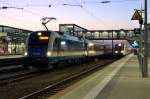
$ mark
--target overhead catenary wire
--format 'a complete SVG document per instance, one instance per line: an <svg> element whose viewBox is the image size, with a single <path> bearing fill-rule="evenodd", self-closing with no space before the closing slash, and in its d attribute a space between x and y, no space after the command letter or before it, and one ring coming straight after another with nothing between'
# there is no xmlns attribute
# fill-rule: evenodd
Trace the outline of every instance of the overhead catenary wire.
<svg viewBox="0 0 150 99"><path fill-rule="evenodd" d="M88 2L90 1L85 1L79 2L79 1L75 3L68 3L64 2L66 3L60 2L62 3L57 3L55 2L54 4L54 2L50 4L27 4L20 6L15 6L18 7L43 7L41 6L46 7L59 6L75 6L82 7L86 4L104 4L111 3L116 2L114 3L118 2L122 3L123 2L129 2L130 1L135 2L140 0L112 0L114 1L110 0L105 0L103 1L97 1L93 2L95 1L92 1ZM7 4L9 3L3 2L1 3Z"/></svg>
<svg viewBox="0 0 150 99"><path fill-rule="evenodd" d="M108 25L101 20L96 16L90 12L84 7L80 8L89 15L102 24L107 27ZM79 3L77 2L79 1L75 0L76 3Z"/></svg>
<svg viewBox="0 0 150 99"><path fill-rule="evenodd" d="M31 31L32 30L32 26L34 26L30 23L32 22L26 22L28 21L18 19L11 17L5 15L4 17L4 15L0 15L0 17L6 18L10 20L15 21L17 25L17 22L22 23L27 23L28 25L28 29L29 27ZM21 28L24 29L26 28ZM15 23L14 22L14 24L15 24Z"/></svg>
<svg viewBox="0 0 150 99"><path fill-rule="evenodd" d="M24 23L28 24L28 28L32 29L29 27L34 27L32 26L36 27L33 25L33 22L20 19L21 18L15 18L10 16L4 15L3 16L1 12L0 16L4 18L6 18L10 20L12 20L18 22L20 23L18 24ZM25 10L23 8L19 8L12 5L9 3L3 2L1 3L7 4L7 6L3 6L2 10L3 9L10 9L8 8L16 9L17 8L22 10L23 11ZM16 15L16 13L9 12L9 14ZM27 11L30 13L31 13L31 12ZM19 13L18 17L20 15ZM35 24L37 24L36 22ZM1 8L1 7L0 6L0 8ZM34 15L35 15L36 14L34 14ZM32 14L33 14L33 13L32 13Z"/></svg>
<svg viewBox="0 0 150 99"><path fill-rule="evenodd" d="M15 9L19 9L23 10L23 8L16 7L10 6L11 7L6 6L2 6L1 8L0 6L0 9L7 9L11 8Z"/></svg>
<svg viewBox="0 0 150 99"><path fill-rule="evenodd" d="M59 4L57 5L62 4L59 6L62 6L66 4L70 4L67 2L64 3L60 0L56 1L58 0L50 0L52 5L56 5ZM69 9L65 7L65 9L71 13L73 13L71 15L75 13L72 9ZM60 18L56 20L59 21L61 24L64 23L64 21L60 20ZM68 5L71 7L73 5ZM78 6L77 5L77 7L78 7ZM79 7L80 7L80 6L79 5ZM77 15L77 14L76 13L76 15ZM65 23L66 23L67 22L65 22Z"/></svg>
<svg viewBox="0 0 150 99"><path fill-rule="evenodd" d="M56 5L69 6L79 6L80 8L80 5L71 4L63 3L57 3L59 4L54 3L50 4L38 5L31 5L27 4L20 6L14 6L8 3L4 2L1 2L8 5L9 6L2 6L1 8L5 9L12 8L20 8L21 7L23 11L31 14L36 16L40 17L40 19L46 16L43 15L38 13L36 13L30 10L24 8L27 7L34 7L32 6L36 7L43 6L51 7L53 4L53 6ZM60 19L56 20L61 22L61 20Z"/></svg>
<svg viewBox="0 0 150 99"><path fill-rule="evenodd" d="M9 6L12 7L23 7L24 8L23 11L27 13L29 13L36 16L40 17L41 20L42 17L46 17L42 14L44 12L40 13L35 12L37 11L32 11L31 12L30 7L48 7L59 6L72 6L76 5L78 7L82 9L82 11L83 11L92 17L93 19L107 27L107 24L101 20L98 16L94 15L95 14L90 11L85 7L84 8L84 3L85 5L88 4L92 3L90 4L94 3L94 1L92 2L93 1L89 2L88 0L84 0L86 1L81 2L83 1L79 2L77 2L73 3L75 2L70 3L66 3L66 1L64 2L59 2L61 3L56 2L48 4L36 4L38 5L34 4L36 5L32 4L25 4L24 2L24 6L19 5L21 6ZM111 2L119 2L134 1L139 1L137 0L111 0ZM6 5L4 6L8 5L5 1L1 1ZM103 1L99 1L99 2L96 3L95 1L95 4L101 4L99 3ZM29 7L29 8L26 9L26 7ZM59 18L58 20L60 21ZM81 6L82 4L82 8ZM52 6L49 6L50 5Z"/></svg>

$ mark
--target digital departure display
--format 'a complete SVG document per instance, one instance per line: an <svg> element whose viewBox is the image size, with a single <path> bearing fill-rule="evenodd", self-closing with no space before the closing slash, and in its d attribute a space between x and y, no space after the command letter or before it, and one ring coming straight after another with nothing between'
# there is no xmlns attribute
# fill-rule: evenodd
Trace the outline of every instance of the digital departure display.
<svg viewBox="0 0 150 99"><path fill-rule="evenodd" d="M49 39L48 36L39 36L39 40L48 40Z"/></svg>

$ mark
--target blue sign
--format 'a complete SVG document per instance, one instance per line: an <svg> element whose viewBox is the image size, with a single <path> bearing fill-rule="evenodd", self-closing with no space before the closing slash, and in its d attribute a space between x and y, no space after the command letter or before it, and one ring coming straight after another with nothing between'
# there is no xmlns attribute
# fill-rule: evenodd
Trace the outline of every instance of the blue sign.
<svg viewBox="0 0 150 99"><path fill-rule="evenodd" d="M139 47L139 45L135 40L134 43L131 45L134 47Z"/></svg>

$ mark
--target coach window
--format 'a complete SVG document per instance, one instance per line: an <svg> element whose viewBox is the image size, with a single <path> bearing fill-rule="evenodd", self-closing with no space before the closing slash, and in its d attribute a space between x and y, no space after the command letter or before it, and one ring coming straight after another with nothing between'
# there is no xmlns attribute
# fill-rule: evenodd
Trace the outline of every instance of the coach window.
<svg viewBox="0 0 150 99"><path fill-rule="evenodd" d="M60 45L61 46L60 49L62 51L67 51L68 49L67 41L65 40L61 40Z"/></svg>

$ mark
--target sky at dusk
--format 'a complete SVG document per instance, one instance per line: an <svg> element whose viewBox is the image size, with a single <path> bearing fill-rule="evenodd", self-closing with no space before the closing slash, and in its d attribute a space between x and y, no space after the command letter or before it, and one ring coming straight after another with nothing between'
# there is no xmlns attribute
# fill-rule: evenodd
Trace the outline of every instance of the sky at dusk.
<svg viewBox="0 0 150 99"><path fill-rule="evenodd" d="M3 6L11 7L13 8L4 9L0 9L0 25L5 25L24 29L33 30L42 30L44 29L42 25L40 24L42 23L41 19L44 17L55 17L56 19L49 22L47 25L50 30L58 30L59 28L59 24L76 24L87 29L92 30L105 30L126 29L131 29L139 27L138 21L135 21L131 20L131 18L134 12L134 9L139 9L144 8L144 0L112 0L110 1L112 2L104 4L100 2L104 1L106 0L0 0L0 7L5 7ZM148 21L150 24L150 0L146 0L148 1ZM51 5L51 7L48 6Z"/></svg>

